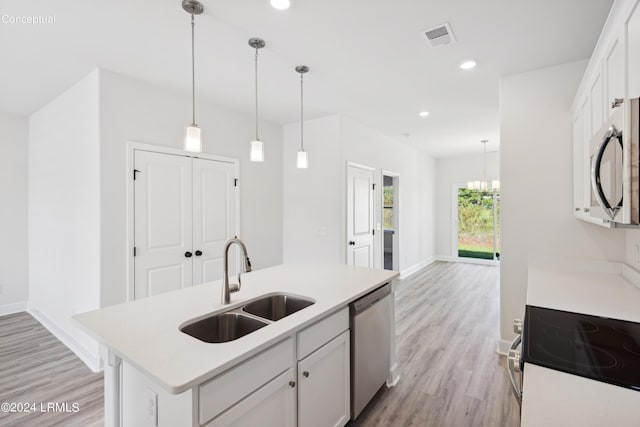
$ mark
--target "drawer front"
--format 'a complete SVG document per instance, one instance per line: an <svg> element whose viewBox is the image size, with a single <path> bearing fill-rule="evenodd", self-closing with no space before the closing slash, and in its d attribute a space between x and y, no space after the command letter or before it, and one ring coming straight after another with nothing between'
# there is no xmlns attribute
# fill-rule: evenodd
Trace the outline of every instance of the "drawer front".
<svg viewBox="0 0 640 427"><path fill-rule="evenodd" d="M199 387L199 418L200 424L205 424L223 411L235 404L256 390L293 366L293 342L290 338L264 351L248 360L218 376Z"/></svg>
<svg viewBox="0 0 640 427"><path fill-rule="evenodd" d="M342 333L349 328L349 307L345 308L333 314L298 333L297 348L297 359L300 360L307 356L318 348Z"/></svg>

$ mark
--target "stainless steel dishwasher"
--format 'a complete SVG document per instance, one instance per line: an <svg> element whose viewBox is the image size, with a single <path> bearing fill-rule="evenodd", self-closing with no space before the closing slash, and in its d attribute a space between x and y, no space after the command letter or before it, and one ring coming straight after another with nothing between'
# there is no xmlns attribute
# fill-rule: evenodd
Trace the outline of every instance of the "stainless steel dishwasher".
<svg viewBox="0 0 640 427"><path fill-rule="evenodd" d="M390 294L392 285L387 284L381 287L350 304L351 352L351 420L355 419L385 382L389 375L390 366L391 300Z"/></svg>

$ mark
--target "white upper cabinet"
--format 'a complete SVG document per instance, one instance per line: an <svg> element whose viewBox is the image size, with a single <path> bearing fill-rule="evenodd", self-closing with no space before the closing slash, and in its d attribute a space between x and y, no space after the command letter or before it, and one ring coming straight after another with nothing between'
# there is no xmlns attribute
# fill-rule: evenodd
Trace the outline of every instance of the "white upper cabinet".
<svg viewBox="0 0 640 427"><path fill-rule="evenodd" d="M615 110L615 99L625 99L625 71L623 41L622 32L617 36L607 50L605 55L604 62L606 80L605 91L605 111L607 111L607 118L611 116Z"/></svg>
<svg viewBox="0 0 640 427"><path fill-rule="evenodd" d="M634 7L626 22L626 51L628 83L628 97L633 98L640 97L640 1Z"/></svg>
<svg viewBox="0 0 640 427"><path fill-rule="evenodd" d="M590 87L590 92L589 96L591 112L591 123L589 135L589 140L600 128L604 122L604 100L602 70L601 64L597 69L596 73L593 78Z"/></svg>
<svg viewBox="0 0 640 427"><path fill-rule="evenodd" d="M582 177L583 171L583 164L582 157L583 153L582 134L582 114L575 114L573 122L573 170L574 192L574 212L581 212L584 207L583 190L583 181Z"/></svg>
<svg viewBox="0 0 640 427"><path fill-rule="evenodd" d="M591 165L591 139L611 116L616 109L616 99L624 99L640 97L640 0L617 0L613 6L588 65L573 103L572 111L573 147L573 177L574 201L573 212L576 217L602 226L611 227L609 222L595 219L588 214L592 196L590 175Z"/></svg>

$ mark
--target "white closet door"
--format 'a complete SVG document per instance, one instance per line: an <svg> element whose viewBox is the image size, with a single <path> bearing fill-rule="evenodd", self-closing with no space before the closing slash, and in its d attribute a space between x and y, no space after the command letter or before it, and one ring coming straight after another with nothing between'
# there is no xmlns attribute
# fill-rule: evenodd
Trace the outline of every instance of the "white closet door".
<svg viewBox="0 0 640 427"><path fill-rule="evenodd" d="M185 287L192 285L192 257L187 257L192 250L192 176L191 159L181 156L140 151L136 150L134 159L136 172L136 179L134 185L135 235L136 255L134 259L135 267L135 298L137 299Z"/></svg>
<svg viewBox="0 0 640 427"><path fill-rule="evenodd" d="M373 227L373 193L374 173L373 169L363 168L349 165L348 169L347 178L347 235L348 239L347 252L347 264L356 266L367 267L373 267L374 252Z"/></svg>
<svg viewBox="0 0 640 427"><path fill-rule="evenodd" d="M220 279L223 272L223 251L226 241L235 235L236 202L235 167L233 163L195 158L193 162L193 247L194 251L193 266L193 283L197 284L209 282ZM230 275L234 275L236 270L235 244L229 255L229 267Z"/></svg>

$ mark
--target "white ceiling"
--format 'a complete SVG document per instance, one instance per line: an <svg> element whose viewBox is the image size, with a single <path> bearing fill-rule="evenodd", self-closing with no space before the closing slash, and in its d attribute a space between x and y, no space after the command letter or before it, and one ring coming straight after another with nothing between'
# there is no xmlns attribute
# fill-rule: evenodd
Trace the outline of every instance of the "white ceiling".
<svg viewBox="0 0 640 427"><path fill-rule="evenodd" d="M307 118L341 112L375 128L395 139L421 148L437 157L482 151L480 139L490 139L489 150L497 150L499 134L498 77L590 57L613 0L292 0L292 8L282 13L271 8L268 0L203 0L206 14L196 18L197 87L198 98L250 114L253 108L253 50L246 44L249 37L260 36L268 42L260 57L262 118L277 123L295 122L299 113L299 78L293 67L304 63L312 69L305 79L305 99ZM28 115L98 66L188 94L190 86L190 40L189 17L180 7L180 0L0 0L0 15L56 15L56 24L34 25L0 24L0 110ZM420 31L449 21L458 40L457 44L431 49ZM456 66L466 58L476 59L479 67L470 71L462 71ZM432 112L426 119L417 115L422 109Z"/></svg>

